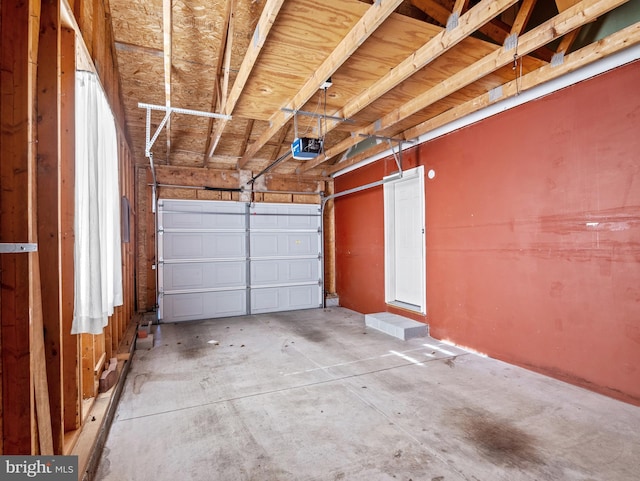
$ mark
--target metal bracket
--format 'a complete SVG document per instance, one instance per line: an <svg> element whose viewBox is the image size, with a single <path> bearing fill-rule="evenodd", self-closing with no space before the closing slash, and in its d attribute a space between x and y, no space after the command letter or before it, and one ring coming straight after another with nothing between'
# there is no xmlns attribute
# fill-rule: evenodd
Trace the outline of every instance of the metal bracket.
<svg viewBox="0 0 640 481"><path fill-rule="evenodd" d="M338 122L349 123L354 123L354 121L350 119L342 117L332 116L311 112L287 108L281 108L281 111L288 113L293 114L294 122L294 134L295 138L298 138L298 121L297 116L300 115L306 116L313 117L317 118L318 124L318 135L321 135L322 130L321 125L322 120L333 120Z"/></svg>
<svg viewBox="0 0 640 481"><path fill-rule="evenodd" d="M398 168L401 178L402 176L402 147L403 143L413 144L415 142L411 140L407 140L400 138L396 138L366 134L361 133L360 136L362 137L373 138L377 140L386 140L389 144L391 151ZM392 142L398 142L398 155L395 151Z"/></svg>
<svg viewBox="0 0 640 481"><path fill-rule="evenodd" d="M560 51L562 52L557 52L553 55L550 63L552 67L556 67L561 66L564 62L564 57L565 51Z"/></svg>
<svg viewBox="0 0 640 481"><path fill-rule="evenodd" d="M37 244L33 243L0 243L0 253L13 253L34 252L38 251Z"/></svg>
<svg viewBox="0 0 640 481"><path fill-rule="evenodd" d="M147 110L146 119L146 133L145 156L149 158L151 148L162 130L166 124L171 114L174 113L227 120L231 120L233 116L229 115L201 111L188 109L143 103L138 103L138 108L143 108ZM152 138L150 133L151 125L151 110L165 111L165 115Z"/></svg>
<svg viewBox="0 0 640 481"><path fill-rule="evenodd" d="M354 123L354 120L342 117L332 116L311 112L286 108L281 108L281 111L294 114L294 116L299 115L321 118L322 119L327 119L334 120L342 122L350 123Z"/></svg>
<svg viewBox="0 0 640 481"><path fill-rule="evenodd" d="M460 16L459 12L453 12L449 17L447 21L446 28L447 32L451 31L456 28L459 24L459 16Z"/></svg>

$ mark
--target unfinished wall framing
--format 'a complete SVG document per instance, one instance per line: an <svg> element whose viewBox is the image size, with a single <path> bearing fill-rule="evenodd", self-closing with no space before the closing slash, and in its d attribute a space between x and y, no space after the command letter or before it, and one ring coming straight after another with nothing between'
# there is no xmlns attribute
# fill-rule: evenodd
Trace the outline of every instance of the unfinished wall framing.
<svg viewBox="0 0 640 481"><path fill-rule="evenodd" d="M0 233L3 242L30 242L37 245L37 253L0 254L2 266L1 323L2 420L0 454L57 454L70 453L87 419L92 403L98 396L98 380L109 358L117 356L134 313L133 284L135 252L135 240L122 244L122 259L124 304L117 308L102 335L71 335L74 299L74 184L75 168L74 95L77 52L85 50L82 37L66 2L48 0L41 2L2 1L0 44L2 71L0 110L2 157L0 173L2 215ZM120 114L118 138L119 177L120 192L126 198L133 199L134 186L133 165ZM119 97L117 75L101 79L112 100ZM94 50L101 64L113 69L114 64L103 61L113 56L107 47ZM108 35L109 24L96 23L96 36ZM135 230L134 210L127 212L129 226Z"/></svg>

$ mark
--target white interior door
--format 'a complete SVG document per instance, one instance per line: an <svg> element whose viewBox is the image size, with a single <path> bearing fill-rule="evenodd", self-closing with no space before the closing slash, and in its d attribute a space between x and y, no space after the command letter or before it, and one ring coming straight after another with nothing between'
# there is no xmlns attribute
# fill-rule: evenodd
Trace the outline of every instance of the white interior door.
<svg viewBox="0 0 640 481"><path fill-rule="evenodd" d="M425 242L424 185L423 166L403 172L403 178L386 183L384 188L385 206L385 268L386 302L421 312L426 314L426 287Z"/></svg>

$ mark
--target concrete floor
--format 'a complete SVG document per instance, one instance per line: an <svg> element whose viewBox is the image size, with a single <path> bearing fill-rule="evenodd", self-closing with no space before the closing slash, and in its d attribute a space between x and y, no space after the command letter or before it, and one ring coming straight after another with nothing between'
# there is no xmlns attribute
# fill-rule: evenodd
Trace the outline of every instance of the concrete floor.
<svg viewBox="0 0 640 481"><path fill-rule="evenodd" d="M104 481L245 480L342 480L513 481L524 480L637 481L640 477L640 409L498 361L478 356L428 338L401 341L364 326L364 316L341 308L333 308L163 325L155 348L136 352L95 479Z"/></svg>

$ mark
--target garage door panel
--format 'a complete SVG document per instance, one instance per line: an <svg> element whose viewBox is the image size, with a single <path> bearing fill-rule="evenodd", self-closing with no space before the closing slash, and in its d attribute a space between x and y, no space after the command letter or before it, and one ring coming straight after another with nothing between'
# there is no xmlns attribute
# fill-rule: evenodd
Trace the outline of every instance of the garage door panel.
<svg viewBox="0 0 640 481"><path fill-rule="evenodd" d="M160 229L245 229L245 208L244 204L227 203L219 202L196 201L164 200L162 203L162 214L160 218Z"/></svg>
<svg viewBox="0 0 640 481"><path fill-rule="evenodd" d="M288 283L317 282L319 278L319 261L316 257L312 259L292 259L260 260L252 261L251 268L251 286L267 285L279 283Z"/></svg>
<svg viewBox="0 0 640 481"><path fill-rule="evenodd" d="M315 205L289 204L285 205L277 204L256 204L251 208L250 225L251 229L276 229L280 230L307 229L316 230L320 225L320 211L319 206Z"/></svg>
<svg viewBox="0 0 640 481"><path fill-rule="evenodd" d="M244 261L232 261L230 262L200 262L173 264L164 264L163 269L164 280L163 285L165 293L172 290L198 289L200 290L213 288L234 287L241 288L246 287L246 267Z"/></svg>
<svg viewBox="0 0 640 481"><path fill-rule="evenodd" d="M321 306L322 288L320 210L318 205L291 204L249 204L233 202L177 200L160 200L158 236L159 264L160 318L166 321L181 321L298 309L315 308Z"/></svg>
<svg viewBox="0 0 640 481"><path fill-rule="evenodd" d="M162 257L163 260L207 259L215 259L241 257L246 257L245 234L242 232L164 232L162 243L163 248Z"/></svg>
<svg viewBox="0 0 640 481"><path fill-rule="evenodd" d="M284 232L251 232L251 241L250 256L255 257L284 256L293 256L318 255L319 251L319 236L317 232L296 232L292 233Z"/></svg>
<svg viewBox="0 0 640 481"><path fill-rule="evenodd" d="M175 322L221 317L234 316L246 314L246 290L240 290L236 291L202 292L196 293L174 294L166 294L162 296L162 301L161 306L163 319Z"/></svg>
<svg viewBox="0 0 640 481"><path fill-rule="evenodd" d="M251 297L252 313L256 314L281 311L314 308L318 308L320 304L319 289L317 284L315 285L261 288L251 290Z"/></svg>

